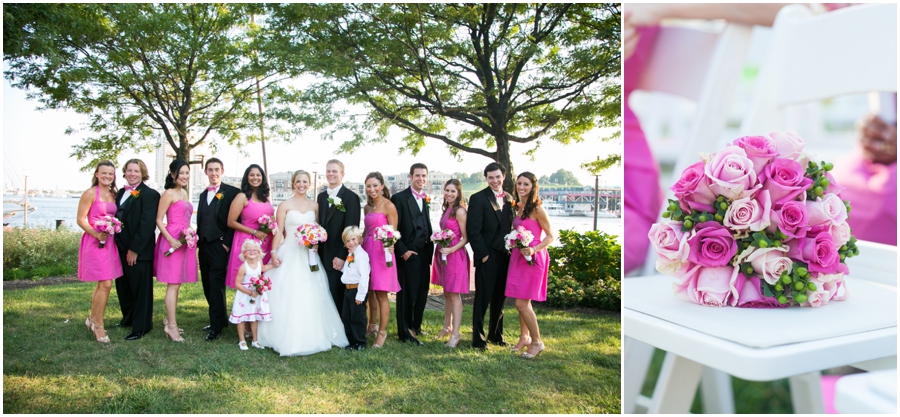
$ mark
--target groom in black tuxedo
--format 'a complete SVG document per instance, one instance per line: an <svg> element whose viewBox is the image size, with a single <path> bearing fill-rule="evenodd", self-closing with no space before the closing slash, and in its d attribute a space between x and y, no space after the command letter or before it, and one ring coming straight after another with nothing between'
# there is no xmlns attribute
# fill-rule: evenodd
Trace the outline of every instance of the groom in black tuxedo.
<svg viewBox="0 0 900 417"><path fill-rule="evenodd" d="M241 190L233 186L221 183L224 172L224 164L217 158L211 158L205 162L205 172L208 177L209 184L199 197L197 212L198 243L199 255L198 260L204 294L209 306L209 325L203 328L209 332L205 340L212 341L221 337L222 331L228 322L228 312L226 305L226 289L225 280L229 259L229 253L233 242L234 230L227 226L227 217L232 201Z"/></svg>
<svg viewBox="0 0 900 417"><path fill-rule="evenodd" d="M318 222L327 231L328 239L320 245L318 250L328 279L329 288L337 311L342 311L345 285L341 281L343 265L349 252L344 248L341 236L344 229L349 226L360 226L361 206L359 196L342 185L344 174L344 164L338 160L332 159L326 163L326 175L327 185L326 190L318 194L317 201L319 207L318 214Z"/></svg>
<svg viewBox="0 0 900 417"><path fill-rule="evenodd" d="M123 224L122 232L116 235L115 241L123 268L123 277L114 281L123 317L117 327L131 327L131 333L125 337L127 341L138 340L152 329L153 299L153 263L155 248L156 217L160 198L160 194L143 183L150 177L146 166L140 159L131 159L125 163L123 170L126 186L118 191L116 197L117 209L116 216Z"/></svg>
<svg viewBox="0 0 900 417"><path fill-rule="evenodd" d="M475 278L475 293L473 311L473 347L485 350L488 342L504 346L508 345L503 339L503 305L505 301L505 289L510 257L509 252L505 249L504 238L511 230L514 215L512 209L512 198L503 191L502 187L505 177L506 169L496 163L490 163L483 172L489 186L471 196L469 202L466 228L470 244L474 254ZM484 315L490 306L488 333L485 338L483 329Z"/></svg>
<svg viewBox="0 0 900 417"><path fill-rule="evenodd" d="M418 345L424 344L415 337L423 334L421 327L429 286L434 245L430 240L432 229L429 213L429 198L426 194L425 187L427 183L428 169L423 163L415 163L410 168L410 187L393 195L390 199L396 208L398 216L398 228L401 235L395 246L395 253L397 257L397 273L401 289L397 294L396 310L399 339L404 342L410 341Z"/></svg>

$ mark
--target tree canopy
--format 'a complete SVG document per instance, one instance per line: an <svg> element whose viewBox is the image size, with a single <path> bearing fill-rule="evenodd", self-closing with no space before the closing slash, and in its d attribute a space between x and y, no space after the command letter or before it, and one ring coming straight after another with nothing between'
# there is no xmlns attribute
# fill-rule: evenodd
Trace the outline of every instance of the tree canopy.
<svg viewBox="0 0 900 417"><path fill-rule="evenodd" d="M251 21L259 6L229 4L4 4L4 58L10 65L4 75L15 87L25 89L47 109L66 108L91 117L87 129L96 134L73 148L73 155L83 159L94 157L84 168L92 166L99 159L115 159L124 150L145 151L154 148L161 134L178 157L188 159L189 151L213 138L239 145L258 138L250 127L258 128L259 117L255 94L258 88L264 89L269 131L279 137L289 137L290 132L275 121L299 119L286 107L277 104L288 100L277 78L289 76L289 72L267 65L268 60L260 56L272 51L256 38L258 27Z"/></svg>
<svg viewBox="0 0 900 417"><path fill-rule="evenodd" d="M416 154L428 140L444 143L452 155L460 158L460 152L479 154L506 166L508 173L504 188L511 191L514 173L510 157L510 143L531 144L530 154L539 148L542 138L566 143L583 140L584 133L600 127L617 127L621 122L620 46L620 10L618 4L578 4L293 4L268 6L273 42L296 53L279 55L285 67L302 68L322 77L302 94L302 103L339 121L328 135L343 130L352 132L352 138L342 144L343 151L351 151L367 141L384 142L391 127L399 127L405 134L401 150ZM339 108L337 102L367 109L362 116Z"/></svg>

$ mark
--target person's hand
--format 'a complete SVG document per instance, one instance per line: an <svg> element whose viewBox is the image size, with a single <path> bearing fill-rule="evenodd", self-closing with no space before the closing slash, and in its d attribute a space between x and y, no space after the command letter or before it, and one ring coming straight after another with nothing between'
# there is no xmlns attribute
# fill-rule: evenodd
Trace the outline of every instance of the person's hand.
<svg viewBox="0 0 900 417"><path fill-rule="evenodd" d="M358 305L362 304L362 301L358 300L354 301L356 302L356 305Z"/></svg>
<svg viewBox="0 0 900 417"><path fill-rule="evenodd" d="M222 244L223 248L225 249L226 253L230 252L229 247L224 244Z"/></svg>
<svg viewBox="0 0 900 417"><path fill-rule="evenodd" d="M252 299L253 298L258 298L260 294L255 290L253 290L250 295Z"/></svg>
<svg viewBox="0 0 900 417"><path fill-rule="evenodd" d="M263 241L267 236L267 234L261 231L258 230L254 232L253 236L257 239L261 241Z"/></svg>
<svg viewBox="0 0 900 417"><path fill-rule="evenodd" d="M280 266L281 262L280 258L278 256L275 252L276 251L272 251L270 260L272 264L276 268Z"/></svg>
<svg viewBox="0 0 900 417"><path fill-rule="evenodd" d="M869 114L858 124L858 131L859 135L864 157L876 163L883 164L890 164L896 162L897 158L897 129L896 125L889 125L883 121L879 116Z"/></svg>
<svg viewBox="0 0 900 417"><path fill-rule="evenodd" d="M530 256L534 254L535 252L535 250L531 247L527 247L529 248L523 248L519 249L520 253L524 256Z"/></svg>
<svg viewBox="0 0 900 417"><path fill-rule="evenodd" d="M182 245L180 241L180 240L171 239L167 240L169 241L171 247L176 250L180 248Z"/></svg>
<svg viewBox="0 0 900 417"><path fill-rule="evenodd" d="M334 271L335 270L340 270L342 269L345 261L337 257L335 257L332 262Z"/></svg>
<svg viewBox="0 0 900 417"><path fill-rule="evenodd" d="M108 239L109 234L105 232L97 232L99 233L95 236L98 240L103 241L107 241Z"/></svg>
<svg viewBox="0 0 900 417"><path fill-rule="evenodd" d="M128 250L127 254L126 255L126 263L130 266L131 266L135 265L138 256L137 253L133 252L132 250Z"/></svg>
<svg viewBox="0 0 900 417"><path fill-rule="evenodd" d="M456 251L450 248L441 248L440 252L445 255L449 255L455 252Z"/></svg>
<svg viewBox="0 0 900 417"><path fill-rule="evenodd" d="M486 256L482 259L482 263L484 263L488 260L489 256L490 255Z"/></svg>
<svg viewBox="0 0 900 417"><path fill-rule="evenodd" d="M418 255L417 252L411 251L406 251L402 256L405 262L407 260L412 256L415 255ZM391 250L392 252L394 251L392 250Z"/></svg>

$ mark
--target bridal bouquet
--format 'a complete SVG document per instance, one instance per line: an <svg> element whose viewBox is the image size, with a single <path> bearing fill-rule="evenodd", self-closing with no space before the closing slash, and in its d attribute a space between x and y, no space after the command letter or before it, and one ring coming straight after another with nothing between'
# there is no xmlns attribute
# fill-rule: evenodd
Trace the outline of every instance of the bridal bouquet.
<svg viewBox="0 0 900 417"><path fill-rule="evenodd" d="M394 229L392 225L387 224L374 228L374 238L382 242L384 249L385 258L387 267L393 267L393 262L391 254L388 248L394 245L400 238L401 234Z"/></svg>
<svg viewBox="0 0 900 417"><path fill-rule="evenodd" d="M514 248L524 249L529 247L529 244L533 241L534 237L532 233L524 228L523 226L519 226L514 230L504 237L506 250L511 250ZM525 258L529 265L534 265L533 257L530 255L526 255Z"/></svg>
<svg viewBox="0 0 900 417"><path fill-rule="evenodd" d="M263 214L265 215L260 216L257 221L259 225L258 230L263 232L267 234L270 233L276 233L278 230L278 225L276 221L273 217Z"/></svg>
<svg viewBox="0 0 900 417"><path fill-rule="evenodd" d="M258 276L260 277L251 277L250 280L251 285L258 294L261 295L265 292L270 291L272 287L272 283L269 277L263 275ZM253 304L255 303L255 299L251 298L250 303Z"/></svg>
<svg viewBox="0 0 900 417"><path fill-rule="evenodd" d="M98 231L102 233L106 233L110 235L113 235L117 233L121 233L123 226L122 222L117 219L115 216L106 215L94 222L94 228ZM103 240L99 244L99 248L104 248L107 241Z"/></svg>
<svg viewBox="0 0 900 417"><path fill-rule="evenodd" d="M433 233L430 240L437 243L441 245L442 248L446 248L450 246L455 235L453 231L449 229L443 229L443 230ZM441 256L441 265L447 265L447 255L442 253Z"/></svg>
<svg viewBox="0 0 900 417"><path fill-rule="evenodd" d="M316 245L327 240L328 236L326 230L316 223L308 223L298 227L297 232L295 235L298 239L298 244L310 249L312 252L316 252ZM319 269L315 255L315 253L309 255L309 263L310 271L314 272L319 270Z"/></svg>
<svg viewBox="0 0 900 417"><path fill-rule="evenodd" d="M184 245L186 244L188 248L196 248L199 239L194 229L187 227L182 230L182 235L179 241ZM175 251L175 248L170 248L166 253L165 251L165 256L168 257Z"/></svg>
<svg viewBox="0 0 900 417"><path fill-rule="evenodd" d="M713 155L701 155L702 160L687 168L671 189L675 195L664 212L662 222L653 225L649 233L651 244L658 255L656 270L679 279L673 286L678 297L695 303L712 306L763 307L785 307L789 305L819 307L833 300L843 300L848 294L843 277L849 272L845 260L860 253L847 221L851 206L840 198L841 188L829 173L834 166L830 163L812 161L804 152L805 140L792 133L773 132L766 136L743 136Z"/></svg>

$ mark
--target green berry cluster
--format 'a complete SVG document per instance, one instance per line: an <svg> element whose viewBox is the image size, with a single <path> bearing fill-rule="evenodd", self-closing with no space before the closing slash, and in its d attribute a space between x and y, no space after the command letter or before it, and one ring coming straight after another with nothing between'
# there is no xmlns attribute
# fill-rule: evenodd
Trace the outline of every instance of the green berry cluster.
<svg viewBox="0 0 900 417"><path fill-rule="evenodd" d="M822 161L820 164L810 161L806 170L806 176L813 180L813 182L807 190L807 198L813 200L824 195L825 191L830 184L830 182L825 175L825 173L833 169L833 164Z"/></svg>
<svg viewBox="0 0 900 417"><path fill-rule="evenodd" d="M682 210L677 200L672 199L668 199L668 205L661 217L682 222L682 231L686 232L692 230L697 224L709 221L715 221L723 225L725 213L730 205L725 197L720 195L713 204L715 212L711 213L706 210L702 211Z"/></svg>
<svg viewBox="0 0 900 417"><path fill-rule="evenodd" d="M816 291L817 287L816 283L811 281L811 276L808 271L808 265L801 261L793 262L791 272L785 271L774 285L762 280L760 281L764 295L775 298L779 304L787 304L789 299L791 299L799 303L803 303L807 301L806 291ZM742 264L742 272L744 267Z"/></svg>
<svg viewBox="0 0 900 417"><path fill-rule="evenodd" d="M846 259L859 255L859 250L856 244L857 240L855 236L851 236L847 243L843 245L838 249L838 253L840 257L840 262L844 263Z"/></svg>

